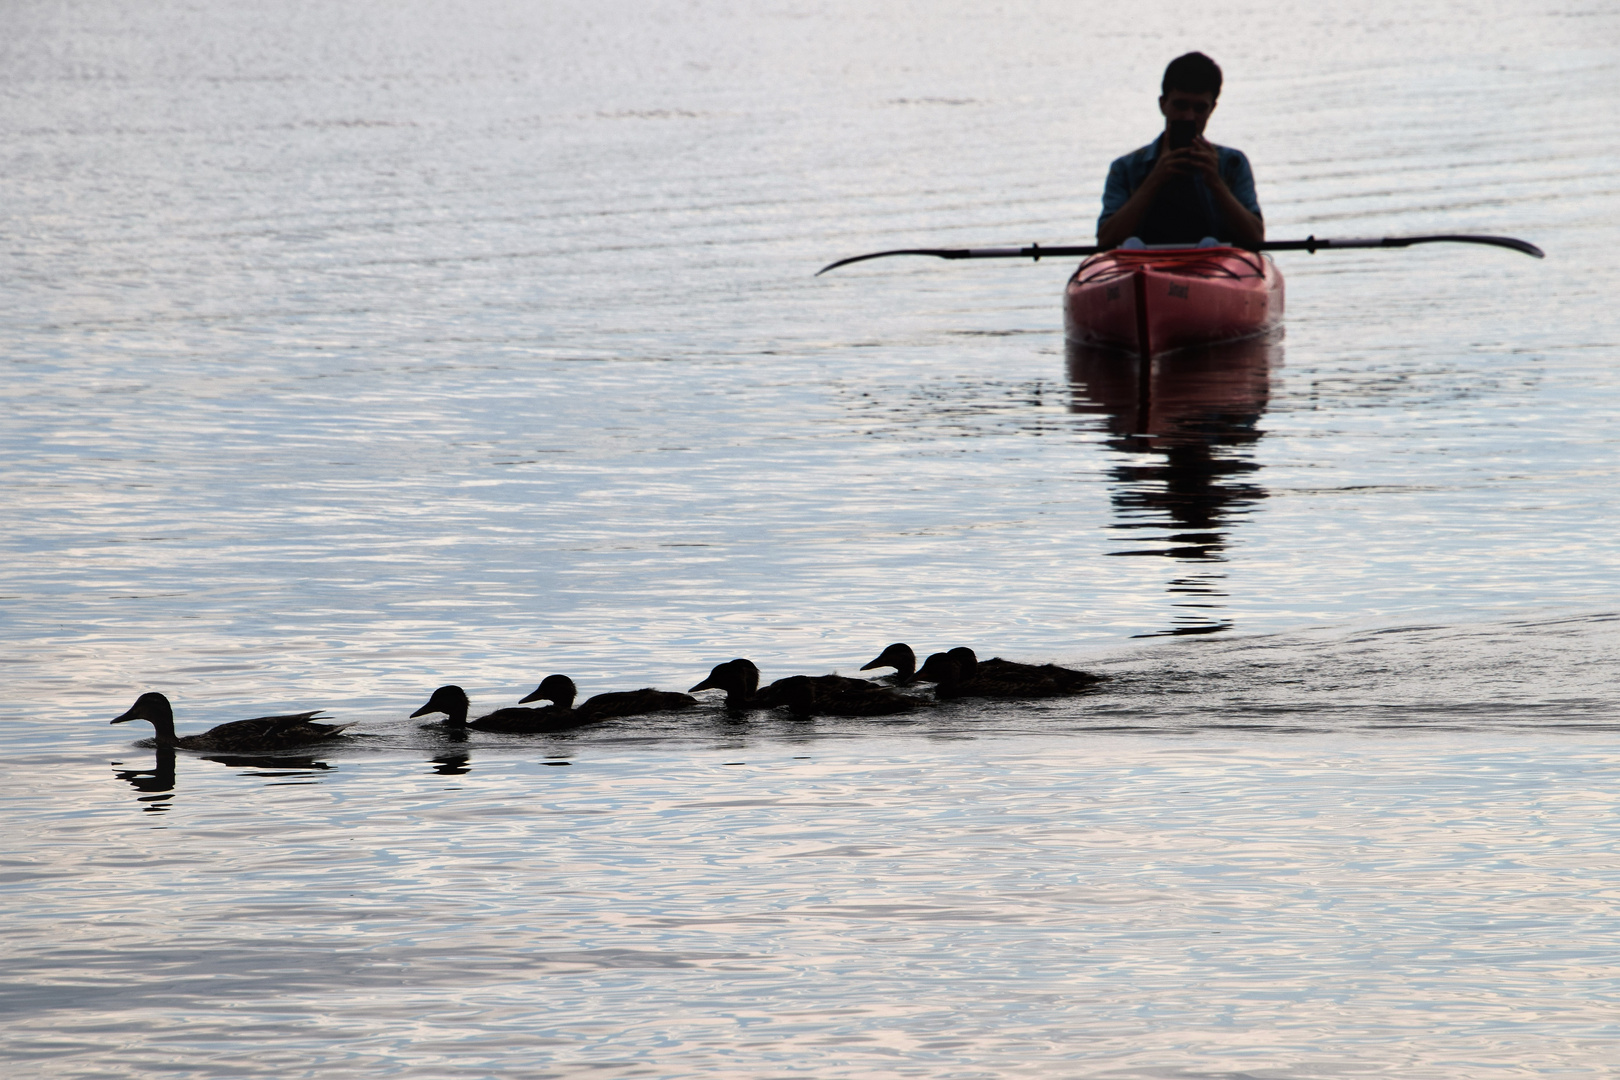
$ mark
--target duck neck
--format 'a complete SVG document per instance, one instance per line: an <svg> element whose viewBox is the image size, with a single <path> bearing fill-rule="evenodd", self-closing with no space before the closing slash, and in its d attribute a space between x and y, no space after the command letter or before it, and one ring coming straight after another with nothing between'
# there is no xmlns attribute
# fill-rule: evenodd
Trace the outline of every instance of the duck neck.
<svg viewBox="0 0 1620 1080"><path fill-rule="evenodd" d="M175 730L172 712L167 709L147 717L156 730L155 745L161 748L173 748L179 743Z"/></svg>
<svg viewBox="0 0 1620 1080"><path fill-rule="evenodd" d="M443 710L446 717L445 726L456 728L465 728L468 723L468 714L470 706L468 699L464 695L449 703Z"/></svg>
<svg viewBox="0 0 1620 1080"><path fill-rule="evenodd" d="M957 696L963 677L960 664L955 659L948 659L933 673L936 697L944 698Z"/></svg>

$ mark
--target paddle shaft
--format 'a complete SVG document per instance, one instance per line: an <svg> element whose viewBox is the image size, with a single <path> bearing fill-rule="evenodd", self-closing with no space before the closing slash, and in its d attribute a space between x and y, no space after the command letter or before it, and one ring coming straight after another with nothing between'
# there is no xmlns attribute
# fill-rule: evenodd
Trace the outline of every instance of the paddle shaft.
<svg viewBox="0 0 1620 1080"><path fill-rule="evenodd" d="M1466 243L1506 248L1539 258L1544 258L1544 252L1536 245L1515 238L1485 235L1445 234L1424 236L1341 239L1319 239L1313 236L1300 240L1266 241L1257 246L1260 251L1302 250L1313 254L1320 250L1383 248L1403 248L1426 243ZM873 259L903 255L930 256L949 260L1005 258L1030 258L1038 262L1042 257L1063 257L1090 256L1107 249L1096 246L1044 246L1034 244L1019 248L903 249L870 253L836 261L817 271L817 276L839 267Z"/></svg>

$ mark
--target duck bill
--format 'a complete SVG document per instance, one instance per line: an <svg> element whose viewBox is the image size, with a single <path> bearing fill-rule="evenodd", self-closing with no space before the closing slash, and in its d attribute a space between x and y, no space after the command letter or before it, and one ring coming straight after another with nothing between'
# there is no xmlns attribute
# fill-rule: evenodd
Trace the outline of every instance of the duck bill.
<svg viewBox="0 0 1620 1080"><path fill-rule="evenodd" d="M540 689L538 688L526 696L520 699L519 704L525 704L533 701L545 699L545 696Z"/></svg>
<svg viewBox="0 0 1620 1080"><path fill-rule="evenodd" d="M411 714L409 718L417 718L441 711L430 703L423 706Z"/></svg>
<svg viewBox="0 0 1620 1080"><path fill-rule="evenodd" d="M693 693L704 690L715 689L722 689L714 681L712 676L691 687L688 693Z"/></svg>
<svg viewBox="0 0 1620 1080"><path fill-rule="evenodd" d="M132 709L121 715L111 720L109 724L117 724L132 721L140 718L135 715L135 709Z"/></svg>
<svg viewBox="0 0 1620 1080"><path fill-rule="evenodd" d="M879 658L861 666L860 670L864 671L879 668L893 666Z"/></svg>

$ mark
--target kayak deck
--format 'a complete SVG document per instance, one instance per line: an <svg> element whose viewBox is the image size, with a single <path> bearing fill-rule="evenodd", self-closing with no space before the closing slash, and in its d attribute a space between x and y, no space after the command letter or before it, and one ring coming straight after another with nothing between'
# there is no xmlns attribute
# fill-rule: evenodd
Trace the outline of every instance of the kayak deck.
<svg viewBox="0 0 1620 1080"><path fill-rule="evenodd" d="M1122 348L1147 356L1191 346L1234 340L1264 332L1280 322L1284 308L1283 276L1267 256L1233 247L1198 248L1118 249L1091 257L1081 264L1067 284L1065 303L1065 336L1073 342Z"/></svg>

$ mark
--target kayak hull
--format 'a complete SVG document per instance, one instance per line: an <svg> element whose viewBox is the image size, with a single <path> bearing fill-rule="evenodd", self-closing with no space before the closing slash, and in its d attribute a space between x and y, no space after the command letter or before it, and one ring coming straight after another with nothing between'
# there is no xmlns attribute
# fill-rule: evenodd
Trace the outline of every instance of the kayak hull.
<svg viewBox="0 0 1620 1080"><path fill-rule="evenodd" d="M1067 284L1065 303L1065 333L1071 342L1126 349L1148 357L1177 349L1239 339L1266 332L1281 321L1284 310L1284 282L1281 274L1267 256L1232 247L1113 250L1085 260Z"/></svg>

